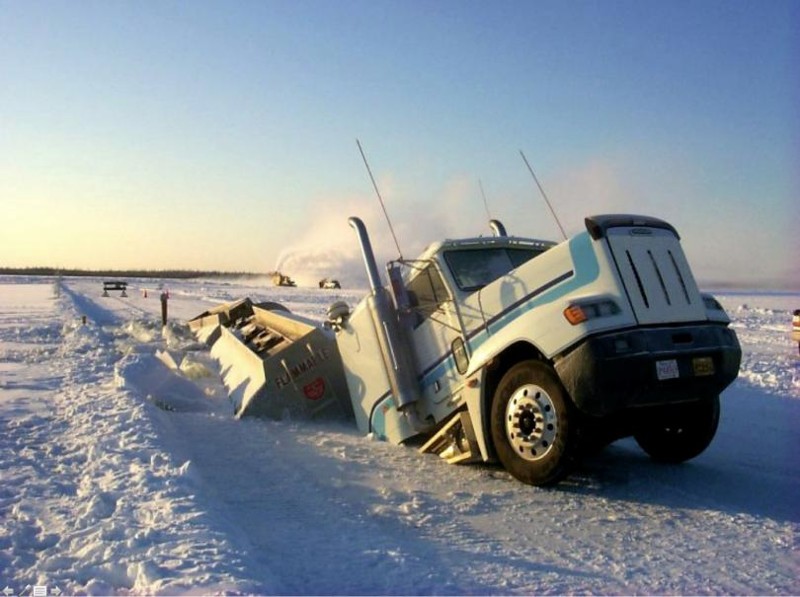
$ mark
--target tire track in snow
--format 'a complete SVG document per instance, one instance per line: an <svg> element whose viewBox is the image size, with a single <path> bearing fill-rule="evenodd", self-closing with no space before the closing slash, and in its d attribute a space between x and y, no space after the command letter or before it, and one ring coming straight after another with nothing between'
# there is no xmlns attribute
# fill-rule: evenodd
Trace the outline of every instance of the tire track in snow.
<svg viewBox="0 0 800 597"><path fill-rule="evenodd" d="M183 442L179 449L191 457L196 472L203 477L205 486L225 505L225 515L239 531L239 538L248 544L251 554L278 576L278 592L288 594L461 594L468 592L486 593L493 589L462 571L454 571L451 561L442 562L441 548L401 520L376 515L371 506L379 499L367 486L356 484L328 446L323 454L303 441L316 433L331 434L331 427L314 428L314 423L297 424L254 420L235 420L225 413L225 419L206 415L175 413L172 418Z"/></svg>

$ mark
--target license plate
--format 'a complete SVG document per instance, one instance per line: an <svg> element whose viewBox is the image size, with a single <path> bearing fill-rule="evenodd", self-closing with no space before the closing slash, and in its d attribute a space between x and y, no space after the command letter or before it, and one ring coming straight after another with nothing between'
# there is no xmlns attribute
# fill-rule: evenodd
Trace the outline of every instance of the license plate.
<svg viewBox="0 0 800 597"><path fill-rule="evenodd" d="M671 379L679 377L679 372L677 360L668 360L656 361L656 365L657 379L662 380Z"/></svg>
<svg viewBox="0 0 800 597"><path fill-rule="evenodd" d="M695 376L708 376L714 374L714 365L711 357L697 357L692 360L693 369Z"/></svg>

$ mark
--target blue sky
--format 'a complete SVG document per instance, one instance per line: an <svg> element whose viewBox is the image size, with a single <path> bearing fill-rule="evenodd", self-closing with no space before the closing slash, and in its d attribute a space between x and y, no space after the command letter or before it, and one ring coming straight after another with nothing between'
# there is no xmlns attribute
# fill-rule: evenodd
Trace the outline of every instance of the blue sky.
<svg viewBox="0 0 800 597"><path fill-rule="evenodd" d="M301 268L316 260L350 258L356 240L345 219L356 214L367 222L379 252L395 251L354 139L363 143L406 257L439 236L489 234L478 181L482 181L492 216L503 220L511 233L558 239L559 234L519 155L524 150L569 233L579 231L585 215L611 211L643 213L669 219L678 229L699 279L800 287L798 260L800 220L800 1L423 2L397 1L71 2L0 0L0 191L6 216L0 226L0 266L185 268L266 271L280 264Z"/></svg>

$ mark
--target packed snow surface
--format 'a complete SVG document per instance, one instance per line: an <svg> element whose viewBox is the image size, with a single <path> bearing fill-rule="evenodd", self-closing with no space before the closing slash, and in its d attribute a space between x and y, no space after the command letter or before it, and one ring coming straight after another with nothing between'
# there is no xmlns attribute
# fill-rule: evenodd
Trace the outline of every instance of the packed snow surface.
<svg viewBox="0 0 800 597"><path fill-rule="evenodd" d="M321 321L328 305L340 299L355 305L364 291L274 287L248 282L136 280L125 296L102 296L102 280L2 277L0 291L0 588L24 594L119 594L800 594L798 543L800 516L800 364L797 345L790 340L791 312L800 306L800 294L722 292L717 295L730 315L744 351L740 378L722 395L722 418L715 442L699 458L679 466L656 465L630 440L619 441L588 460L560 486L546 489L524 486L493 465L450 466L431 455L362 437L350 421L234 420L216 365L186 329L185 321L219 303L244 297L281 302L291 310ZM160 294L169 290L169 322L162 332Z"/></svg>

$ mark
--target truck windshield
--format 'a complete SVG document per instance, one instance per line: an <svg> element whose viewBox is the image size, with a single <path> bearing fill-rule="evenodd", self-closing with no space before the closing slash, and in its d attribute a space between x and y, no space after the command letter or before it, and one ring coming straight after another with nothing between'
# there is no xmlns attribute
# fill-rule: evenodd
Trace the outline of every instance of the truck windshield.
<svg viewBox="0 0 800 597"><path fill-rule="evenodd" d="M487 285L543 252L542 250L501 247L492 247L490 248L454 250L444 252L444 257L460 290L475 291Z"/></svg>

